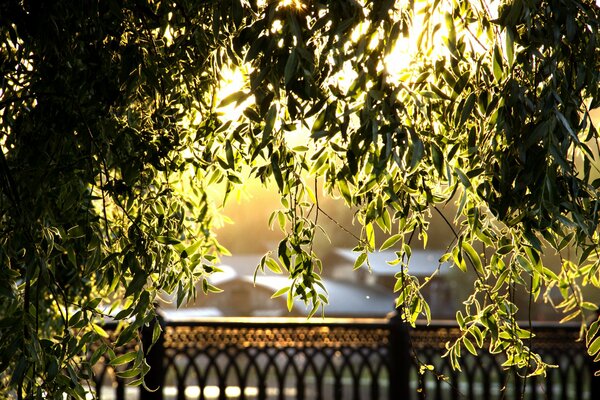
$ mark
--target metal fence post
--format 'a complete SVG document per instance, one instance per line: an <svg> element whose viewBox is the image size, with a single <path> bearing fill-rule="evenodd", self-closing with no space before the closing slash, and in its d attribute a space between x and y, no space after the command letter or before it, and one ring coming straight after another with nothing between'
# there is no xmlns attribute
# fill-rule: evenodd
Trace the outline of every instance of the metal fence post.
<svg viewBox="0 0 600 400"><path fill-rule="evenodd" d="M593 360L590 356L589 361L590 387L590 399L600 399L600 376L595 376L595 372L600 370L600 364L593 361Z"/></svg>
<svg viewBox="0 0 600 400"><path fill-rule="evenodd" d="M406 400L410 399L409 372L410 374L410 341L408 325L402 319L399 312L397 310L389 320L390 333L389 340L389 347L390 389L389 394L391 400Z"/></svg>
<svg viewBox="0 0 600 400"><path fill-rule="evenodd" d="M146 356L146 361L151 368L145 377L145 382L151 391L142 386L140 389L140 400L163 400L163 388L165 371L164 370L164 338L165 322L161 315L157 312L157 318L148 325L142 328L142 342L145 350L151 347L154 327L158 322L161 327L161 333L156 342L148 352Z"/></svg>
<svg viewBox="0 0 600 400"><path fill-rule="evenodd" d="M116 392L116 400L125 400L125 392L126 384L124 380L122 378L116 377L116 385L117 383Z"/></svg>

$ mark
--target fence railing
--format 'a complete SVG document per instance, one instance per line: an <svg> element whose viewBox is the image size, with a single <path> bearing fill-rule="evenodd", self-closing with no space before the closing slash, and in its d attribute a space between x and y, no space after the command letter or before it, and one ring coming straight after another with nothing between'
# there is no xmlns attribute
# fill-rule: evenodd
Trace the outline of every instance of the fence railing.
<svg viewBox="0 0 600 400"><path fill-rule="evenodd" d="M167 318L163 322L163 334L153 347L147 359L152 368L146 379L149 387L159 389L153 392L140 388L129 388L107 365L96 372L96 393L100 399L180 400L189 399L311 399L319 400L402 399L600 399L600 378L593 376L594 368L598 368L586 354L583 344L577 343L578 327L571 325L535 324L534 349L542 354L546 362L558 364L560 368L550 369L546 377L529 378L525 381L516 374L502 369L502 358L482 351L476 356L464 354L461 362L462 372L453 371L448 360L442 357L445 342L458 335L459 331L453 323L438 322L409 329L397 319L358 320L336 319L256 319L173 321ZM433 370L419 373L422 364L433 365Z"/></svg>

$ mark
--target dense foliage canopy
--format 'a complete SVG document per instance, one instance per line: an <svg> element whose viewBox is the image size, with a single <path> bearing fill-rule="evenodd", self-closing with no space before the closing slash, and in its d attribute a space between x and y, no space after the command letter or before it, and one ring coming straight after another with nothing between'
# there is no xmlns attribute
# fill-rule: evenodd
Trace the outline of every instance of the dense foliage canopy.
<svg viewBox="0 0 600 400"><path fill-rule="evenodd" d="M431 213L443 213L456 234L444 258L461 270L474 269L478 278L457 319L464 336L447 348L454 365L462 349L473 352L482 345L507 355L506 367L518 366L524 374L543 373L544 363L528 350L528 329L515 321L514 289L524 286L533 302L543 301L551 289L560 291L565 319L581 318L591 356L599 352L598 322L585 326L586 314L597 308L583 297L583 286L600 287L598 135L588 112L600 106L600 9L590 0L455 1L182 0L28 1L7 0L0 3L0 242L0 374L7 391L18 397L83 398L91 366L106 352L115 364L134 361L126 376L142 378L147 369L142 350L116 359L111 350L136 338L138 328L155 318L153 303L160 292L175 293L179 303L195 295L196 281L205 292L220 291L208 282L218 256L226 252L213 235L213 220L221 204L207 193L213 185L223 185L226 194L250 176L277 187L283 207L272 215L287 235L260 266L289 275L293 283L281 292L305 300L314 314L326 302L320 283L321 264L311 245L321 217L320 186L352 207L363 234L357 239L358 267L378 248L396 249L398 307L409 323L429 311L418 289L427 283L410 276L411 239L416 235L426 242ZM101 327L107 317L124 322L119 336L114 342ZM543 265L544 252L559 252L563 265ZM444 204L457 202L456 215L445 215ZM225 84L243 78L233 93ZM91 343L102 343L93 353Z"/></svg>

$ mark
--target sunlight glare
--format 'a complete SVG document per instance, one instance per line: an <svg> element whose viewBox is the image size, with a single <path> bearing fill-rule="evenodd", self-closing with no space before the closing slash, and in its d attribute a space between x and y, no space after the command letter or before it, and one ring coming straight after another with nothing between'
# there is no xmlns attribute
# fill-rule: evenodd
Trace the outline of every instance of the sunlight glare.
<svg viewBox="0 0 600 400"><path fill-rule="evenodd" d="M314 142L310 140L310 131L306 129L298 122L295 130L288 130L284 131L284 138L286 146L291 149L296 148L302 146L310 148L314 143ZM307 123L310 127L314 121L314 117L311 117Z"/></svg>
<svg viewBox="0 0 600 400"><path fill-rule="evenodd" d="M277 19L275 20L274 20L271 27L270 32L275 34L276 33L281 33L283 28L283 25L281 20Z"/></svg>
<svg viewBox="0 0 600 400"><path fill-rule="evenodd" d="M416 60L421 57L432 61L452 56L445 43L449 36L450 32L446 15L452 12L452 4L448 1L441 1L434 9L435 0L416 0L414 4L411 26L407 37L399 37L393 49L384 60L384 66L392 81L397 82L408 81L412 76L412 65L416 64ZM471 51L478 55L488 52L489 48L482 47L481 43L488 44L489 40L485 37L485 33L475 31L477 24L472 24L463 32L457 31L457 35L463 35ZM487 14L490 20L497 18L498 0L485 0L478 3L470 4L481 14ZM427 13L431 14L428 25L426 24L425 17Z"/></svg>
<svg viewBox="0 0 600 400"><path fill-rule="evenodd" d="M443 2L434 9L430 19L430 26L425 26L425 11L432 6L432 0L422 0L414 2L414 10L412 23L407 37L399 37L393 49L384 61L385 68L393 81L405 81L411 77L410 69L412 65L417 57L422 56L432 59L436 59L447 55L448 50L442 45L443 41L441 39L448 36L448 30L444 21L444 14L449 11L449 6L447 2ZM431 43L425 42L427 48L419 48L419 38L425 29L439 26L439 28L432 37Z"/></svg>
<svg viewBox="0 0 600 400"><path fill-rule="evenodd" d="M281 0L279 4L278 8L294 8L298 10L306 9L307 6L304 4L299 0Z"/></svg>
<svg viewBox="0 0 600 400"><path fill-rule="evenodd" d="M220 395L220 389L218 386L208 385L203 388L196 386L189 386L184 389L184 396L187 398L198 398L202 393L205 399L217 399ZM224 391L225 397L228 398L237 398L241 396L242 392L241 388L236 386L227 386ZM244 395L251 397L258 395L258 388L254 387L244 387ZM165 395L169 396L176 396L178 391L176 387L165 387Z"/></svg>
<svg viewBox="0 0 600 400"><path fill-rule="evenodd" d="M238 103L235 101L225 105L217 107L217 113L222 122L230 121L234 122L239 120L245 108L246 108L256 101L254 95L250 94L247 85L247 77L248 71L243 68L229 67L225 66L221 71L221 78L216 96L218 105L229 96L239 92L243 92L249 95L244 100Z"/></svg>
<svg viewBox="0 0 600 400"><path fill-rule="evenodd" d="M366 21L361 23L356 26L352 32L351 37L351 39L353 43L357 43L359 39L367 33L370 26L370 21Z"/></svg>

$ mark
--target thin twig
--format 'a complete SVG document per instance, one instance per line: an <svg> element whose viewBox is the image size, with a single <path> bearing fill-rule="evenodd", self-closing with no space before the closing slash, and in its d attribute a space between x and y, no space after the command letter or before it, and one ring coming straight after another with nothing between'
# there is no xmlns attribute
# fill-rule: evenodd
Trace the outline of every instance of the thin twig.
<svg viewBox="0 0 600 400"><path fill-rule="evenodd" d="M337 220L332 217L320 207L317 207L318 211L324 215L331 221L335 224L342 230L351 236L359 242L361 243L363 242L361 238L357 236L338 222Z"/></svg>

